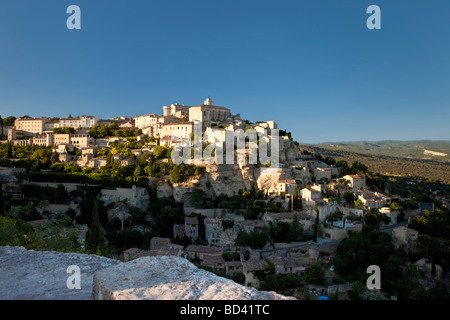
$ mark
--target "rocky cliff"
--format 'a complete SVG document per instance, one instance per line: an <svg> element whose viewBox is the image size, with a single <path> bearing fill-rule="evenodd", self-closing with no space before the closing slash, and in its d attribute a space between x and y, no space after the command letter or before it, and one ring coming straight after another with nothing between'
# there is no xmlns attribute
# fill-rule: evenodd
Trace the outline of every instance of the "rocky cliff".
<svg viewBox="0 0 450 320"><path fill-rule="evenodd" d="M26 250L22 247L0 247L0 300L29 300L33 299L48 300L83 300L87 299L122 300L150 299L155 300L221 300L225 299L242 300L254 299L259 300L288 299L273 292L262 292L255 289L242 286L230 280L217 276L212 273L199 269L185 259L176 257L144 257L128 262L123 262L93 255ZM73 276L73 272L68 272L68 266L77 266L80 270L80 289L69 289L67 285L68 281Z"/></svg>
<svg viewBox="0 0 450 320"><path fill-rule="evenodd" d="M119 261L93 255L44 251L40 251L26 250L22 247L7 247L0 247L0 300L86 300L90 299L92 291L92 282L94 273L99 270L120 263ZM68 289L67 284L67 280L74 272L67 273L68 266L77 265L80 269L80 289Z"/></svg>
<svg viewBox="0 0 450 320"><path fill-rule="evenodd" d="M94 275L92 295L92 299L109 300L268 300L289 299L273 292L264 292L251 288L239 285L232 281L196 267L186 259L170 256L144 257L105 269L97 271Z"/></svg>

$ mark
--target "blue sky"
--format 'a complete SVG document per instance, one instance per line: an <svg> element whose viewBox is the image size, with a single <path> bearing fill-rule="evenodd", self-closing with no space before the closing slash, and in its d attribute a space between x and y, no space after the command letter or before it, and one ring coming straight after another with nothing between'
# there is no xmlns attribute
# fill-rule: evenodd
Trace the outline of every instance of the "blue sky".
<svg viewBox="0 0 450 320"><path fill-rule="evenodd" d="M209 94L217 105L225 106L249 121L275 120L281 128L291 131L295 140L305 143L316 143L328 141L450 139L450 1L446 0L369 0L182 0L129 0L125 1L87 0L1 0L0 8L0 116L60 116L89 114L106 118L118 116L133 116L150 113L162 114L162 106L174 103L198 106ZM81 8L82 30L68 30L66 8L73 3ZM380 6L382 30L370 30L366 28L367 7L373 4Z"/></svg>

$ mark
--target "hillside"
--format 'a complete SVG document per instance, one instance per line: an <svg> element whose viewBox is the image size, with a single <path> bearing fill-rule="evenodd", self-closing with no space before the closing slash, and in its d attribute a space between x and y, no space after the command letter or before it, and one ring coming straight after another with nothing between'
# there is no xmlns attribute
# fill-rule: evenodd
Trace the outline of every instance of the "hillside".
<svg viewBox="0 0 450 320"><path fill-rule="evenodd" d="M441 161L446 162L450 162L450 141L385 141L369 142L365 141L342 143L336 143L332 142L313 145L316 147L327 149L329 150L344 151L363 154L387 156L412 159Z"/></svg>
<svg viewBox="0 0 450 320"><path fill-rule="evenodd" d="M367 166L371 171L382 174L392 175L415 176L433 180L437 180L443 183L450 183L450 162L437 161L433 160L416 159L383 155L366 154L327 148L317 146L303 145L300 148L318 153L324 157L331 156L337 161L344 160L351 164L356 161L357 161Z"/></svg>

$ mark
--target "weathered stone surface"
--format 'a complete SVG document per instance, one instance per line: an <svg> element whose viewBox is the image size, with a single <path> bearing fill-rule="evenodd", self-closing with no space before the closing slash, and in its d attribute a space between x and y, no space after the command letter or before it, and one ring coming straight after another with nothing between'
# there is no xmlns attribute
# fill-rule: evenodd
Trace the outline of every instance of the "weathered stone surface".
<svg viewBox="0 0 450 320"><path fill-rule="evenodd" d="M251 300L289 299L273 292L262 292L255 289L242 286L230 280L217 276L212 273L199 269L185 259L176 257L144 257L125 263L115 260L93 255L47 251L26 250L22 247L6 247L0 247L0 300L77 300L98 299L134 300L141 299L168 300L217 300L228 299ZM67 272L67 268L73 264L80 268L81 284L80 289L69 289L66 282L73 274Z"/></svg>
<svg viewBox="0 0 450 320"><path fill-rule="evenodd" d="M119 261L93 255L70 253L64 253L49 251L40 251L26 250L22 247L12 247L6 246L0 248L0 300L85 300L90 299L92 290L92 281L94 272L101 269L120 263ZM68 289L67 284L67 280L73 273L67 273L67 268L72 265L77 265L80 269L80 289Z"/></svg>
<svg viewBox="0 0 450 320"><path fill-rule="evenodd" d="M264 292L237 284L231 280L219 277L212 273L199 269L185 259L176 257L162 256L164 257L145 257L97 271L94 275L92 298L103 300L218 300L228 299L235 300L262 300L289 299L273 292Z"/></svg>

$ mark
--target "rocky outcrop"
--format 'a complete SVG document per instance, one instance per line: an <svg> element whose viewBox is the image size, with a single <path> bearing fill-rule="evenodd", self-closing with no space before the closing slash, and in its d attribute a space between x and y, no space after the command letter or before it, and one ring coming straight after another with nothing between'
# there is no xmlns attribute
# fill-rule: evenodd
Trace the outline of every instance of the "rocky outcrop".
<svg viewBox="0 0 450 320"><path fill-rule="evenodd" d="M257 183L253 166L247 166L241 167L237 164L234 165L228 164L219 165L213 164L208 166L205 173L206 179L200 179L200 187L205 190L209 189L216 195L224 194L228 196L238 195L239 191L248 190Z"/></svg>
<svg viewBox="0 0 450 320"><path fill-rule="evenodd" d="M0 300L85 300L89 299L120 300L152 299L159 300L207 300L237 299L241 300L256 299L260 300L283 299L290 299L272 292L263 292L255 289L242 286L230 280L197 268L186 259L175 257L145 257L127 262L123 262L94 255L48 251L27 250L22 247L0 247ZM70 278L74 276L73 271L67 270L71 266L78 266L80 273L80 287L71 289L66 284L73 283Z"/></svg>
<svg viewBox="0 0 450 320"><path fill-rule="evenodd" d="M145 257L97 271L94 276L92 295L92 299L109 300L229 300L261 300L290 299L273 292L264 292L237 284L231 280L217 276L212 273L199 269L184 258L164 256L162 257Z"/></svg>
<svg viewBox="0 0 450 320"><path fill-rule="evenodd" d="M47 251L42 251L26 250L22 247L7 247L0 247L0 300L87 300L91 298L93 276L96 271L120 263L119 261L93 255ZM67 286L67 280L74 272L67 273L67 268L72 265L77 265L80 269L80 289L69 289Z"/></svg>

